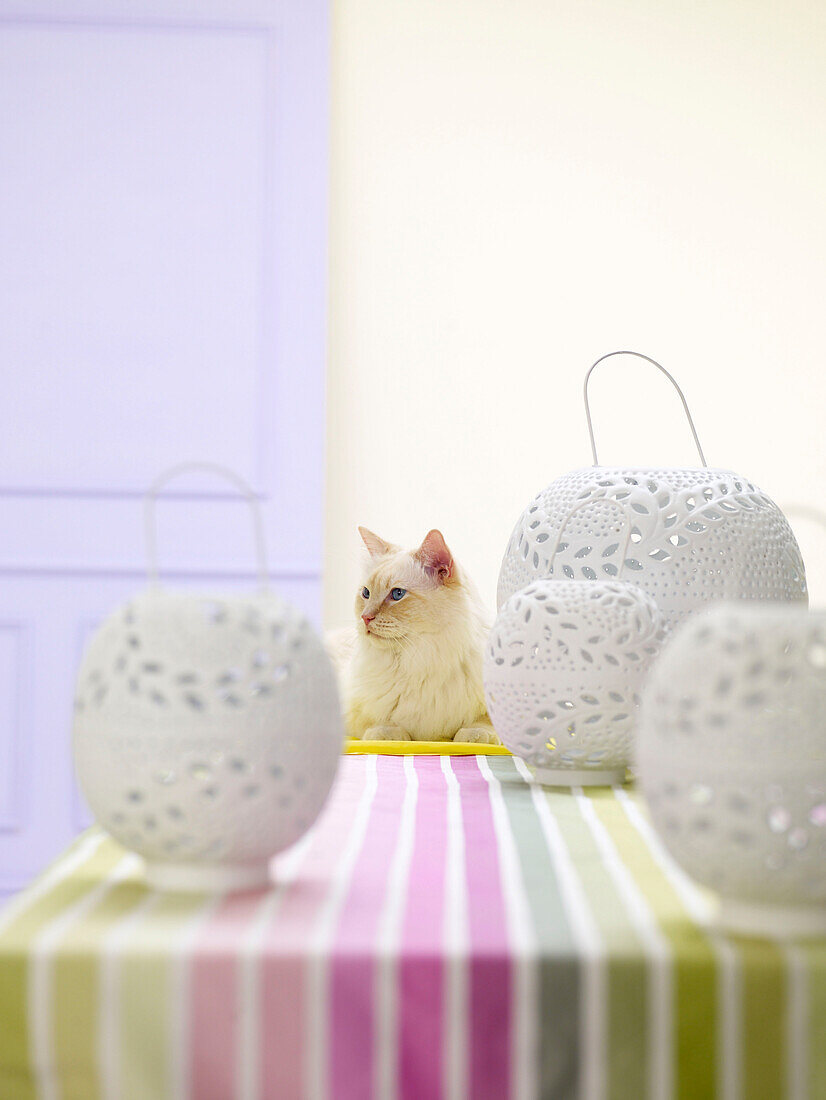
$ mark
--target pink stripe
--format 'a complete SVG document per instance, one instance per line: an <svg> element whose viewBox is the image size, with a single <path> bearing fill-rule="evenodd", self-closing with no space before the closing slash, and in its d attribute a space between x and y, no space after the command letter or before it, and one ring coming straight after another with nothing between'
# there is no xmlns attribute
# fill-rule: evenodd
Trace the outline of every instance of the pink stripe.
<svg viewBox="0 0 826 1100"><path fill-rule="evenodd" d="M470 1094L476 1100L500 1100L508 1095L510 1075L512 974L508 946L506 917L494 824L488 786L475 757L452 759L453 770L459 782L465 837L470 953L469 995L470 1003Z"/></svg>
<svg viewBox="0 0 826 1100"><path fill-rule="evenodd" d="M386 899L388 880L400 824L400 811L407 787L402 757L378 756L378 783L364 844L354 869L351 888L341 912L339 925L331 950L330 985L330 1093L342 1100L363 1100L372 1094L374 1056L376 948L378 924Z"/></svg>
<svg viewBox="0 0 826 1100"><path fill-rule="evenodd" d="M436 1098L441 1095L443 1074L442 1047L444 1010L443 1001L443 957L444 907L447 837L447 788L439 756L414 758L419 787L416 812L415 835L407 900L401 939L402 956L399 967L399 1000L400 1097L404 1100L421 1100L425 1097Z"/></svg>
<svg viewBox="0 0 826 1100"><path fill-rule="evenodd" d="M260 1081L262 1100L278 1100L304 1094L307 944L329 893L331 879L349 837L372 758L345 757L334 793L318 823L298 879L289 887L265 937L260 967L261 1058ZM442 1095L445 866L447 834L447 788L439 758L417 757L414 762L419 782L414 845L402 932L399 971L399 1008L400 1094L406 1100ZM332 945L330 982L331 1090L339 1097L370 1097L372 1089L376 933L398 833L405 782L402 759L383 756L376 761L379 783L366 835ZM495 835L487 785L474 759L456 758L451 763L459 784L466 843L470 1002L469 1095L502 1098L508 1091L511 1015L511 973ZM191 975L192 1044L190 1051L193 1096L201 1100L223 1100L234 1093L237 1076L238 939L249 926L265 894L259 892L227 898L202 931L194 948Z"/></svg>
<svg viewBox="0 0 826 1100"><path fill-rule="evenodd" d="M330 881L345 847L364 787L371 758L367 756L344 757L334 793L318 825L315 841L302 866L301 874L286 896L266 934L261 961L261 1039L260 1094L263 1100L283 1100L304 1095L304 1057L306 1002L305 979L308 939L329 893Z"/></svg>
<svg viewBox="0 0 826 1100"><path fill-rule="evenodd" d="M202 1100L219 1100L234 1095L235 1089L237 995L237 956L238 942L266 896L266 891L256 891L229 897L222 902L201 931L194 945L190 975L190 999L191 1039L189 1055L190 1065L191 1095Z"/></svg>
<svg viewBox="0 0 826 1100"><path fill-rule="evenodd" d="M194 945L190 973L190 997L191 1041L189 1049L191 1094L201 1100L224 1100L235 1093L237 1050L237 1021L240 1010L238 978L238 944L254 919L269 891L255 891L228 896L218 907L200 932ZM330 843L329 832L338 833L335 805L342 784L339 778L315 829L307 859L310 866L314 850ZM351 766L343 760L342 771ZM274 870L277 882L278 860Z"/></svg>

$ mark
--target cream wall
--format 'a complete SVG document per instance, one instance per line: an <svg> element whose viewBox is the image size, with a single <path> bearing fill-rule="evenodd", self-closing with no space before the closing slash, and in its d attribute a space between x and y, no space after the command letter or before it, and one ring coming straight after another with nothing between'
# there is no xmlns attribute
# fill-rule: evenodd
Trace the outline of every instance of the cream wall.
<svg viewBox="0 0 826 1100"><path fill-rule="evenodd" d="M329 626L349 618L357 578L359 522L409 546L437 525L492 604L500 557L517 516L532 495L561 471L591 462L580 393L583 371L601 352L630 346L660 359L683 383L709 463L739 469L779 500L826 504L823 430L826 269L826 4L810 2L619 0L336 0L334 16L332 242L325 615ZM691 441L676 398L655 370L618 359L594 375L594 416L603 461L681 463L693 460ZM826 533L804 524L799 532L811 573L826 576Z"/></svg>

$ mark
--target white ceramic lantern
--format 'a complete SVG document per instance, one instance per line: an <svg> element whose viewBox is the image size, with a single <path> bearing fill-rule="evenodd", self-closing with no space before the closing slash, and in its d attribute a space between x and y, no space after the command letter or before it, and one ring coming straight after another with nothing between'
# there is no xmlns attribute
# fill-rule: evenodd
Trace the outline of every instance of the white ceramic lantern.
<svg viewBox="0 0 826 1100"><path fill-rule="evenodd" d="M161 889L218 890L247 888L267 883L269 858L298 839L317 816L335 777L344 737L335 674L321 642L304 616L267 591L260 518L255 514L263 581L260 593L197 594L167 591L155 584L109 616L88 643L78 678L74 732L74 755L79 782L96 819L121 843L145 857L149 883ZM154 528L150 511L157 488L181 467L158 479L147 498L150 567L154 575ZM250 490L233 475L227 475L256 504Z"/></svg>
<svg viewBox="0 0 826 1100"><path fill-rule="evenodd" d="M633 584L614 581L543 581L536 581L505 601L489 637L483 666L487 708L498 735L513 753L536 767L536 779L547 785L595 785L621 782L631 758L633 732L644 676L658 652L663 633L661 616L653 600Z"/></svg>
<svg viewBox="0 0 826 1100"><path fill-rule="evenodd" d="M729 929L760 935L826 934L826 613L778 605L730 605L711 608L679 627L656 664L644 692L639 727L638 774L655 826L672 855L691 876L720 894L719 922Z"/></svg>
<svg viewBox="0 0 826 1100"><path fill-rule="evenodd" d="M568 473L554 481L533 500L519 518L504 555L498 586L498 606L527 584L544 577L591 581L623 578L632 581L654 598L669 628L713 600L807 601L804 565L791 528L777 505L748 479L730 471L707 467L683 393L671 375L653 359L635 352L613 352L594 363L585 378L585 404L594 465ZM588 402L588 381L593 370L601 361L617 354L633 354L653 364L673 383L681 398L703 465L691 468L599 466ZM622 553L623 519L609 505L620 503L631 526L630 544ZM577 511L552 559L558 530L575 507Z"/></svg>

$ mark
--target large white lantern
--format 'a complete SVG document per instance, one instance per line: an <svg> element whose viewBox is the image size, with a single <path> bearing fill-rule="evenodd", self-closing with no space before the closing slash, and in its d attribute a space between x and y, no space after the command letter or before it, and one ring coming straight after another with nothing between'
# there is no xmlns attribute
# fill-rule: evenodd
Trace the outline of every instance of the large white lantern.
<svg viewBox="0 0 826 1100"><path fill-rule="evenodd" d="M96 818L120 843L145 857L148 882L157 888L179 890L243 889L267 883L270 857L297 840L315 819L333 783L343 742L343 729L334 671L320 640L306 618L268 591L260 519L252 492L234 475L222 470L247 496L254 508L262 584L257 594L168 592L155 583L110 615L90 639L79 671L74 728L74 755L79 782ZM147 497L150 570L156 581L152 505L159 486L189 465L168 472L153 485Z"/></svg>
<svg viewBox="0 0 826 1100"><path fill-rule="evenodd" d="M691 876L720 894L719 921L726 929L767 936L826 933L826 613L779 605L732 604L709 609L678 628L656 664L644 692L639 725L638 774L656 828L673 857Z"/></svg>
<svg viewBox="0 0 826 1100"><path fill-rule="evenodd" d="M654 598L669 628L713 600L807 601L804 565L791 528L777 505L747 478L731 471L707 466L685 398L675 380L659 363L637 352L614 352L599 359L585 375L584 397L594 465L558 477L529 504L516 524L503 559L498 583L498 606L536 579L551 577L572 580L629 579ZM593 369L604 360L619 354L633 354L653 364L671 381L680 395L699 453L701 466L684 468L599 466L588 401L588 382ZM631 525L629 546L623 551L623 533L626 521ZM565 523L565 539L558 543L557 535ZM614 505L620 504L626 516L618 515Z"/></svg>

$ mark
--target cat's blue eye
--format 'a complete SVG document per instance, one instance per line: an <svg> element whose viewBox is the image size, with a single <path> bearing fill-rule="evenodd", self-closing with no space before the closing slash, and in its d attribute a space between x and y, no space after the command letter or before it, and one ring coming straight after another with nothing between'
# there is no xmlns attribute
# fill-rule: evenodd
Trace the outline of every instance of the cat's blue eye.
<svg viewBox="0 0 826 1100"><path fill-rule="evenodd" d="M370 595L369 589L365 586L362 590L362 596L364 599L368 599Z"/></svg>
<svg viewBox="0 0 826 1100"><path fill-rule="evenodd" d="M390 598L395 601L401 600L406 594L406 590L402 588L396 588L392 589L390 593Z"/></svg>

